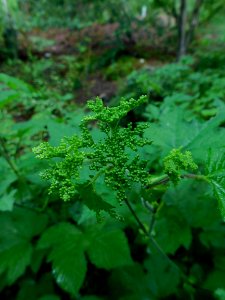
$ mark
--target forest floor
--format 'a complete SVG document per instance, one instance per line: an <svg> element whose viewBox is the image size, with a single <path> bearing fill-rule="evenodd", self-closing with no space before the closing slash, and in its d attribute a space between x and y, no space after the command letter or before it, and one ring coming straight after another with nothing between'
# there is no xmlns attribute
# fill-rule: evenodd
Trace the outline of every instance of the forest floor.
<svg viewBox="0 0 225 300"><path fill-rule="evenodd" d="M134 71L144 67L153 70L158 67L176 60L175 37L175 33L164 30L162 35L158 30L150 28L146 28L137 24L132 25L131 31L126 31L117 23L101 25L95 24L81 30L72 30L65 28L51 28L46 30L42 30L37 28L25 33L19 34L19 57L20 61L15 62L11 65L7 63L0 66L0 71L19 78L29 83L38 89L44 86L48 89L58 91L61 95L70 94L73 102L79 104L83 104L89 99L98 96L109 103L118 92L129 74ZM223 39L224 34L222 28L218 33L215 29L219 20L216 20L216 25L211 24L207 30L202 30L197 39L197 45L198 49L204 47L209 48L212 40L219 40L218 35ZM195 44L190 53L195 51Z"/></svg>
<svg viewBox="0 0 225 300"><path fill-rule="evenodd" d="M108 102L116 95L119 88L124 77L133 71L143 67L154 68L174 59L175 55L174 48L167 45L173 45L171 34L166 34L159 36L157 32L149 28L141 28L134 24L132 30L132 35L122 32L118 23L101 25L95 24L89 27L79 31L59 28L54 28L43 31L39 29L35 29L26 34L20 35L19 39L20 49L19 54L21 59L27 62L34 57L38 60L46 61L46 66L48 65L47 61L55 61L55 65L64 64L64 68L59 68L52 66L44 70L51 78L51 73L59 73L56 75L67 80L70 75L73 81L74 99L75 103L84 103L87 99L99 96ZM37 84L31 80L31 84Z"/></svg>

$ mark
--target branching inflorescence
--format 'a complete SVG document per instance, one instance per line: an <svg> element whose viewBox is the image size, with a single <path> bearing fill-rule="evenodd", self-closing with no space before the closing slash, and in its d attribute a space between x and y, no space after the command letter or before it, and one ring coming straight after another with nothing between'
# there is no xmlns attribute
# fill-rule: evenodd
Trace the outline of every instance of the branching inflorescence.
<svg viewBox="0 0 225 300"><path fill-rule="evenodd" d="M80 176L81 170L88 165L87 171L90 176L86 183L91 184L100 176L104 176L104 180L106 184L116 191L118 200L123 201L126 197L126 192L130 187L132 182L139 182L144 185L147 183L148 173L146 167L146 162L139 157L137 150L145 145L151 144L151 141L142 137L143 130L150 125L143 123L138 124L134 129L132 123L128 124L126 128L119 125L120 119L124 117L132 109L142 104L146 101L146 97L142 96L137 100L133 99L127 100L122 99L119 106L110 108L104 106L102 100L98 98L94 101L88 101L88 108L93 112L84 118L81 123L81 136L74 135L72 138L64 138L58 147L53 147L47 142L42 143L37 147L33 149L38 158L43 159L53 159L54 163L51 167L42 173L42 177L51 181L50 192L58 191L61 198L65 201L70 200L79 190L79 186L84 184ZM89 128L89 122L96 122L101 132L101 138L97 141L95 141Z"/></svg>

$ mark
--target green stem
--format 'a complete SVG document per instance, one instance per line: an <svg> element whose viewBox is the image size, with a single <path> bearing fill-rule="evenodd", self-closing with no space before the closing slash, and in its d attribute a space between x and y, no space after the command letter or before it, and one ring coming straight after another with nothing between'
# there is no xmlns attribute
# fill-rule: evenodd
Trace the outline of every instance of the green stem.
<svg viewBox="0 0 225 300"><path fill-rule="evenodd" d="M198 174L200 175L196 174L194 174L188 173L190 174L185 174L181 175L181 178L187 178L191 179L200 180L208 182L208 178L204 175Z"/></svg>
<svg viewBox="0 0 225 300"><path fill-rule="evenodd" d="M128 200L127 198L125 201L125 202L128 208L135 219L139 226L142 230L144 234L148 237L149 241L154 248L172 265L179 271L180 274L181 270L178 267L166 254L161 248L157 242L151 235L147 230L144 225L139 218Z"/></svg>
<svg viewBox="0 0 225 300"><path fill-rule="evenodd" d="M92 183L96 183L95 182L106 170L107 169L113 168L112 167L112 165L109 165L99 171L90 181L88 184L88 186L94 184Z"/></svg>
<svg viewBox="0 0 225 300"><path fill-rule="evenodd" d="M149 234L151 235L152 233L155 221L155 217L157 212L158 207L157 209L149 203L142 198L141 197L141 201L144 207L150 212L151 216L151 218L149 228Z"/></svg>
<svg viewBox="0 0 225 300"><path fill-rule="evenodd" d="M206 176L199 174L193 174L190 173L186 174L182 174L181 177L182 179L186 178L191 179L200 180L208 182L208 180ZM164 178L159 178L161 179L157 181L152 183L147 186L148 189L154 188L154 187L159 185L166 184L170 181L170 177L167 175L166 174Z"/></svg>
<svg viewBox="0 0 225 300"><path fill-rule="evenodd" d="M17 168L16 164L12 161L10 157L7 149L5 143L4 139L1 137L0 136L0 141L1 153L3 157L6 161L12 170L19 179L23 178L22 177L22 176Z"/></svg>

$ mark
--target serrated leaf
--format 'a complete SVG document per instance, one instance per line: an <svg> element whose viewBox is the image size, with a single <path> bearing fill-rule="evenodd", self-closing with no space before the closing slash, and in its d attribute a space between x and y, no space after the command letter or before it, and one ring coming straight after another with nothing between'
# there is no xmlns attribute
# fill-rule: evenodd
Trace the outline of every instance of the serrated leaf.
<svg viewBox="0 0 225 300"><path fill-rule="evenodd" d="M13 283L19 277L23 274L26 268L29 264L31 260L32 248L31 244L29 242L21 240L21 242L17 244L10 248L0 252L0 273L6 272L7 280L7 282L9 285Z"/></svg>
<svg viewBox="0 0 225 300"><path fill-rule="evenodd" d="M160 115L159 124L152 124L145 132L145 136L153 140L153 145L160 147L160 155L164 156L168 154L173 148L180 148L180 147L184 150L190 150L193 155L194 160L203 161L206 156L207 152L213 145L217 148L221 147L225 144L224 140L224 136L225 132L224 128L219 128L219 125L224 122L225 118L224 110L217 116L204 123L197 120L193 120L191 121L185 120L185 111L181 108L177 107L173 107L173 109L168 109L168 107L162 111Z"/></svg>
<svg viewBox="0 0 225 300"><path fill-rule="evenodd" d="M174 254L178 248L182 246L188 249L191 243L192 239L191 229L185 219L180 216L179 211L175 207L169 206L165 206L161 209L156 221L154 229L155 233L155 238L159 244L166 253Z"/></svg>
<svg viewBox="0 0 225 300"><path fill-rule="evenodd" d="M59 286L66 291L75 296L78 292L81 287L85 277L86 271L86 260L84 254L84 245L81 232L77 228L71 224L67 223L61 223L50 228L44 233L39 242L38 247L41 248L51 248L50 254L48 256L48 261L52 262L52 267L53 273Z"/></svg>
<svg viewBox="0 0 225 300"><path fill-rule="evenodd" d="M27 209L18 208L10 212L0 212L0 227L5 229L0 231L0 252L10 248L22 241L29 241L35 236L41 232L45 227L47 223L47 219L46 215L36 213L31 211Z"/></svg>
<svg viewBox="0 0 225 300"><path fill-rule="evenodd" d="M47 224L48 220L48 219L47 215L41 213L37 213L29 209L23 208L15 208L12 213L2 213L2 215L0 215L0 219L4 222L4 217L6 218L5 221L6 221L8 225L6 225L8 230L10 231L9 234L15 233L22 236L28 240L32 239L35 236L40 234L45 228ZM1 225L1 220L0 222L0 227Z"/></svg>
<svg viewBox="0 0 225 300"><path fill-rule="evenodd" d="M32 252L33 252L31 242L32 238L43 230L47 223L47 219L44 215L35 213L29 210L25 209L16 209L11 212L0 212L0 226L2 229L0 232L0 273L5 273L7 278L7 283L11 284L20 276L25 272L26 267L30 264L31 260Z"/></svg>
<svg viewBox="0 0 225 300"><path fill-rule="evenodd" d="M183 220L192 227L199 228L199 227L206 228L218 223L219 218L219 214L218 209L216 204L215 206L215 200L212 194L209 194L210 187L207 182L203 181L195 181L188 179L184 179L175 187L170 186L163 196L162 200L166 205L170 207L174 207L179 217L185 219Z"/></svg>
<svg viewBox="0 0 225 300"><path fill-rule="evenodd" d="M162 257L160 253L152 255L144 262L147 272L147 276L149 284L149 287L153 294L159 299L163 298L175 292L180 280L180 277L179 270L176 266L172 264L164 257Z"/></svg>
<svg viewBox="0 0 225 300"><path fill-rule="evenodd" d="M129 246L125 234L120 230L113 230L109 231L105 230L101 230L94 236L88 249L88 254L91 261L95 265L100 268L109 269L131 264L132 260L130 254Z"/></svg>
<svg viewBox="0 0 225 300"><path fill-rule="evenodd" d="M210 151L207 166L207 177L209 180L213 188L214 194L217 199L219 203L219 208L224 219L225 219L225 150L220 150L222 151Z"/></svg>

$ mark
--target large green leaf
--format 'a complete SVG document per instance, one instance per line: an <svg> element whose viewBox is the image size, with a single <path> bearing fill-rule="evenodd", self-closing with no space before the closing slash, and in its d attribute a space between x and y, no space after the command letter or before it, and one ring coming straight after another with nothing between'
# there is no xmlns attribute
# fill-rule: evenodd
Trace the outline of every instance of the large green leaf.
<svg viewBox="0 0 225 300"><path fill-rule="evenodd" d="M180 213L175 206L167 206L165 205L160 211L157 218L154 229L155 229L155 237L157 241L162 248L164 252L174 254L178 248L182 246L188 249L191 243L192 237L191 230L187 222L180 214Z"/></svg>
<svg viewBox="0 0 225 300"><path fill-rule="evenodd" d="M207 177L209 180L213 188L214 194L217 199L219 203L219 207L222 215L225 220L225 148L220 151L210 151L209 153L209 157L207 167L207 173L208 173Z"/></svg>
<svg viewBox="0 0 225 300"><path fill-rule="evenodd" d="M86 271L86 262L84 254L84 245L83 238L81 233L76 227L71 224L67 223L60 223L60 224L53 226L46 231L41 238L38 245L39 248L51 248L50 252L48 256L48 261L52 262L53 273L59 286L66 291L75 296L78 292L81 287L85 277Z"/></svg>
<svg viewBox="0 0 225 300"><path fill-rule="evenodd" d="M15 280L23 274L27 266L30 264L32 252L32 247L30 243L21 239L21 241L15 245L4 251L0 251L0 273L6 272L7 279L8 285L12 284Z"/></svg>
<svg viewBox="0 0 225 300"><path fill-rule="evenodd" d="M177 107L173 107L173 109L166 108L161 112L159 122L158 124L152 124L145 132L145 136L153 140L153 145L158 146L162 152L159 152L162 157L168 154L172 149L181 147L185 150L189 150L192 152L194 159L199 161L203 161L207 154L208 149L212 147L217 148L222 147L225 143L224 138L225 132L224 128L218 127L225 121L225 116L224 109L222 109L221 113L217 116L204 123L197 120L189 121L185 119L185 111L181 108Z"/></svg>
<svg viewBox="0 0 225 300"><path fill-rule="evenodd" d="M94 237L92 238L90 246L88 248L88 254L91 261L95 265L100 268L109 269L131 264L132 260L130 254L129 246L125 235L120 229L114 230L109 230L105 229L95 233Z"/></svg>
<svg viewBox="0 0 225 300"><path fill-rule="evenodd" d="M0 226L2 229L0 232L0 274L4 273L6 274L7 282L8 284L12 284L15 280L25 272L26 267L30 264L31 260L32 251L32 246L31 242L32 238L38 234L43 230L46 225L47 221L46 216L38 214L26 209L16 209L11 212L0 212Z"/></svg>
<svg viewBox="0 0 225 300"><path fill-rule="evenodd" d="M213 225L218 223L220 220L220 218L217 205L215 205L215 199L211 192L209 194L210 188L207 182L203 181L196 181L188 179L183 179L176 187L170 186L163 196L163 200L167 206L175 209L179 218L183 218L184 221L192 227L199 228L208 228Z"/></svg>
<svg viewBox="0 0 225 300"><path fill-rule="evenodd" d="M146 268L147 272L147 276L149 284L149 287L153 294L158 298L155 299L160 299L169 295L175 292L180 280L180 272L177 266L172 264L169 260L164 257L159 253L158 254L150 255L148 259L146 260L144 264Z"/></svg>
<svg viewBox="0 0 225 300"><path fill-rule="evenodd" d="M150 292L148 279L141 265L134 263L135 264L114 269L111 274L109 282L112 295L111 295L113 299L131 299L135 300L154 299L152 293Z"/></svg>
<svg viewBox="0 0 225 300"><path fill-rule="evenodd" d="M46 226L47 222L47 216L43 214L34 212L29 209L17 208L10 212L0 212L0 227L5 229L0 231L0 252L10 248L22 241L31 241L31 239L39 234L43 231Z"/></svg>

